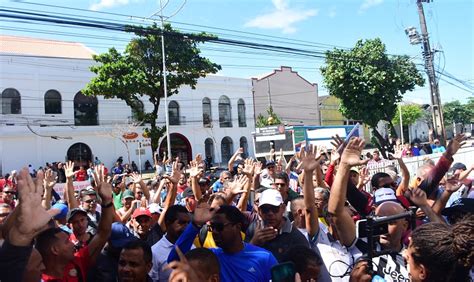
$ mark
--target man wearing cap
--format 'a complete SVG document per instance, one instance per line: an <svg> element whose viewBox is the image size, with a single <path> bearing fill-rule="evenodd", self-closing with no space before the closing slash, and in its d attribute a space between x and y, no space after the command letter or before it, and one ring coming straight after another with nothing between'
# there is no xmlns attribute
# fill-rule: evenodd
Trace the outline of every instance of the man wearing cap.
<svg viewBox="0 0 474 282"><path fill-rule="evenodd" d="M122 223L114 222L111 228L111 232L110 236L106 245L97 259L95 266L89 273L88 277L88 281L115 282L117 281L118 271L118 263L121 251L124 246L130 242L136 241L137 239L126 226Z"/></svg>
<svg viewBox="0 0 474 282"><path fill-rule="evenodd" d="M468 215L472 215L474 212L474 199L470 198L461 198L457 200L450 206L442 210L442 215L446 217L449 224L453 225L454 224L464 217Z"/></svg>
<svg viewBox="0 0 474 282"><path fill-rule="evenodd" d="M71 235L72 231L67 225L67 217L69 210L67 205L59 202L55 204L50 208L60 210L60 213L53 217L58 227L59 227Z"/></svg>
<svg viewBox="0 0 474 282"><path fill-rule="evenodd" d="M189 187L185 189L181 195L182 195L182 198L184 201L186 209L191 213L193 213L195 209L197 204L197 200L195 198L193 191L191 187Z"/></svg>
<svg viewBox="0 0 474 282"><path fill-rule="evenodd" d="M37 238L35 246L42 256L45 268L42 275L42 281L86 281L87 273L91 266L92 262L94 262L108 239L110 235L112 222L114 217L114 211L112 199L112 188L110 184L106 182L102 174L103 168L99 167L97 172L99 176L95 179L98 189L99 194L102 199L102 208L103 214L99 224L98 232L93 238L88 245L76 252L74 246L68 239L68 235L59 228L51 228L41 233ZM68 222L79 216L83 218L87 218L86 212L76 209L72 209L68 218Z"/></svg>
<svg viewBox="0 0 474 282"><path fill-rule="evenodd" d="M157 233L154 228L152 233L152 216L150 210L146 208L140 207L133 212L131 224L133 231L134 236L141 240L145 241L150 247L152 246L162 238L162 234Z"/></svg>
<svg viewBox="0 0 474 282"><path fill-rule="evenodd" d="M118 214L122 223L126 224L130 219L132 215L136 208L137 208L141 205L141 201L139 200L135 200L135 197L132 191L127 189L123 193L122 199L122 203L123 207L117 210L117 214Z"/></svg>
<svg viewBox="0 0 474 282"><path fill-rule="evenodd" d="M286 252L294 246L304 246L309 247L308 242L302 233L292 225L289 219L283 215L286 209L281 193L274 189L268 189L263 191L259 200L258 211L261 221L257 223L254 234L249 234L252 232L247 232L246 240L250 240L250 243L268 250L275 256L278 261L282 261Z"/></svg>
<svg viewBox="0 0 474 282"><path fill-rule="evenodd" d="M75 246L78 249L88 245L94 236L92 233L88 232L88 224L89 220L88 219L87 212L81 208L74 208L69 211L67 217L67 222L72 232L69 237L69 239Z"/></svg>
<svg viewBox="0 0 474 282"><path fill-rule="evenodd" d="M113 192L114 205L116 210L118 210L123 207L122 199L123 197L123 193L125 189L125 183L123 182L123 178L122 176L114 175L112 182Z"/></svg>
<svg viewBox="0 0 474 282"><path fill-rule="evenodd" d="M468 171L467 167L462 163L456 163L448 170L447 175L450 175L450 179L457 178L460 182L460 188L456 191L451 194L447 203L448 208L456 201L461 198L470 198L468 197L474 198L474 191L472 188L472 179L469 178L469 175L472 171L474 167L472 165Z"/></svg>
<svg viewBox="0 0 474 282"><path fill-rule="evenodd" d="M80 191L81 200L80 203L80 207L87 212L88 219L89 219L87 231L93 235L96 234L101 214L97 210L97 204L98 200L96 191L92 186L88 186L88 187Z"/></svg>

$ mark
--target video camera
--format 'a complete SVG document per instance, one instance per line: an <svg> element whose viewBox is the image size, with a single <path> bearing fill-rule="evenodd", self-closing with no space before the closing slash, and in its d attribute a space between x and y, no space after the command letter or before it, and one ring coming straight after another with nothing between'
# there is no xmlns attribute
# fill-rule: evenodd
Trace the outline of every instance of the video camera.
<svg viewBox="0 0 474 282"><path fill-rule="evenodd" d="M375 274L372 267L373 265L373 258L381 256L387 254L393 253L393 251L376 251L375 245L376 239L379 236L387 233L388 231L383 232L383 230L388 230L388 225L390 222L402 219L405 219L410 222L411 229L413 230L416 226L416 213L417 207L410 207L409 211L400 214L389 216L384 216L380 217L374 216L367 216L366 221L363 225L358 224L358 234L362 233L366 236L361 237L367 237L367 247L362 250L364 254L360 259L368 262L369 267L368 268L369 273L373 278Z"/></svg>

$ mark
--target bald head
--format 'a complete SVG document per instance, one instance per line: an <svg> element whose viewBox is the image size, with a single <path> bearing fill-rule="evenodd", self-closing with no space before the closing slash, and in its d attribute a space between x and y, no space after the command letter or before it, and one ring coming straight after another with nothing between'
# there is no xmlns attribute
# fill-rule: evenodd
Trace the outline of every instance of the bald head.
<svg viewBox="0 0 474 282"><path fill-rule="evenodd" d="M299 209L304 210L305 208L304 202L304 198L300 197L301 198L297 198L291 201L290 206L291 212L293 215L297 215L296 214Z"/></svg>
<svg viewBox="0 0 474 282"><path fill-rule="evenodd" d="M406 210L398 203L390 201L389 201L383 203L376 208L375 214L378 216L390 216L400 214L404 212Z"/></svg>

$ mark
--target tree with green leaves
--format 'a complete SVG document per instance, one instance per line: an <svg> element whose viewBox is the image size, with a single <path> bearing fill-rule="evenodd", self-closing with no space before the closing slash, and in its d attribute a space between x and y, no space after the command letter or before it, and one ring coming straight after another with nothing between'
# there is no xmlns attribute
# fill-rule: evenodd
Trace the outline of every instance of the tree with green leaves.
<svg viewBox="0 0 474 282"><path fill-rule="evenodd" d="M257 116L256 127L260 128L262 127L274 125L279 125L281 124L281 120L280 119L273 110L272 106L270 106L267 110L267 115L269 116L265 116L261 114L260 114Z"/></svg>
<svg viewBox="0 0 474 282"><path fill-rule="evenodd" d="M393 124L395 124L399 125L400 121L400 109L401 107L402 120L403 125L411 125L413 124L423 116L423 111L420 105L414 104L406 104L399 107L397 107L396 113L392 121Z"/></svg>
<svg viewBox="0 0 474 282"><path fill-rule="evenodd" d="M370 127L378 141L376 145L385 156L384 148L387 141L376 128L380 120L387 122L392 130L395 131L392 121L397 111L397 105L402 99L404 93L413 90L416 85L421 86L425 83L422 75L417 69L415 64L411 62L408 56L391 56L387 54L385 46L379 38L371 40L359 40L351 50L335 49L326 53L325 65L321 69L325 84L330 94L341 100L340 110L346 118L361 121Z"/></svg>
<svg viewBox="0 0 474 282"><path fill-rule="evenodd" d="M161 33L162 29L155 25L147 27L129 27L128 30L135 33L136 37L131 40L122 54L112 47L108 52L92 57L98 64L90 68L97 76L92 79L82 91L85 95L102 96L107 99L116 98L124 100L130 106L137 116L146 126L145 133L151 140L152 152L156 151L160 139L164 134L166 127L157 127L158 111L161 100L164 96ZM164 27L165 41L168 97L178 93L181 86L188 86L194 89L199 78L218 71L222 67L201 56L198 44L215 37L204 33L191 35L181 33L167 24ZM152 106L151 111L144 113L140 97L146 97Z"/></svg>
<svg viewBox="0 0 474 282"><path fill-rule="evenodd" d="M462 129L464 129L465 124L471 123L474 118L474 103L471 98L468 103L464 104L457 100L450 102L445 103L443 106L443 114L444 120L446 124L453 124L453 123L462 125Z"/></svg>

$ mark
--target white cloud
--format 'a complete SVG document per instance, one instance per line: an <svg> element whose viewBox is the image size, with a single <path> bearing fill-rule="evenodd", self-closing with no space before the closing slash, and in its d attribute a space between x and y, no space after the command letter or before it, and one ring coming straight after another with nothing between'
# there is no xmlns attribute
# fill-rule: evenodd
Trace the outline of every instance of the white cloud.
<svg viewBox="0 0 474 282"><path fill-rule="evenodd" d="M297 9L293 9L288 7L288 0L272 0L275 10L269 13L259 15L253 19L245 23L245 27L254 27L264 29L278 29L287 34L296 32L297 28L293 26L296 23L317 15L318 10L314 9L306 10Z"/></svg>
<svg viewBox="0 0 474 282"><path fill-rule="evenodd" d="M129 0L100 0L100 2L99 3L95 3L90 6L89 9L95 11L100 10L104 8L111 8L117 6L123 6L128 4L129 2Z"/></svg>
<svg viewBox="0 0 474 282"><path fill-rule="evenodd" d="M379 5L383 3L383 0L364 0L359 9L359 12L362 12L368 9Z"/></svg>

